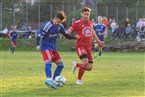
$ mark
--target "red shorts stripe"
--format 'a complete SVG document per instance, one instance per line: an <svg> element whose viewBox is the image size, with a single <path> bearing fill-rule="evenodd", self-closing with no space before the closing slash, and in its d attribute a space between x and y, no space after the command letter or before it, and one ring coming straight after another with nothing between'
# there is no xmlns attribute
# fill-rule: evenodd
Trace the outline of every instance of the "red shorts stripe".
<svg viewBox="0 0 145 97"><path fill-rule="evenodd" d="M42 55L44 61L48 60L52 60L50 61L54 62L58 60L61 59L61 58L58 52L57 52L50 50L43 50L45 51L41 51Z"/></svg>
<svg viewBox="0 0 145 97"><path fill-rule="evenodd" d="M11 45L14 47L16 47L16 42L12 42L11 40Z"/></svg>
<svg viewBox="0 0 145 97"><path fill-rule="evenodd" d="M93 62L92 53L91 48L83 47L85 46L79 46L81 47L76 47L76 50L77 54L79 57L85 54L86 54L89 60L89 62Z"/></svg>

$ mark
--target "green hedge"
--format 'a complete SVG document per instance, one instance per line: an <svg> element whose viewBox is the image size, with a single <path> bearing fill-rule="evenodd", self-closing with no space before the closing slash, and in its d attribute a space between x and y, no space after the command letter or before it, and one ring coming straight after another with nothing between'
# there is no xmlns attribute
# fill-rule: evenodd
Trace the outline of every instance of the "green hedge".
<svg viewBox="0 0 145 97"><path fill-rule="evenodd" d="M36 49L35 39L18 39L17 41L17 45L16 50L19 51L24 51L22 50L27 51L35 51L36 50L35 47ZM61 39L57 39L57 49L60 51L70 51L70 48L75 45L75 40ZM10 45L11 47L10 40L11 39L0 39L0 46L1 50L5 50L3 51L9 50Z"/></svg>

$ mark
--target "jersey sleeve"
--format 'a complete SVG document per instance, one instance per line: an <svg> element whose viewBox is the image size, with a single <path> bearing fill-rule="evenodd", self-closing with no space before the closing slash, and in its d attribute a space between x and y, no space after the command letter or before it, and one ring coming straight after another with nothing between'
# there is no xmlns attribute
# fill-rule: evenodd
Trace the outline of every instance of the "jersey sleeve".
<svg viewBox="0 0 145 97"><path fill-rule="evenodd" d="M36 42L37 47L39 44L40 46L40 38L45 36L47 33L50 27L48 25L48 23L44 25L40 30L37 35Z"/></svg>
<svg viewBox="0 0 145 97"><path fill-rule="evenodd" d="M65 38L70 39L77 39L73 36L68 35L70 34L66 34L66 31L62 25L60 32L64 37L65 35Z"/></svg>

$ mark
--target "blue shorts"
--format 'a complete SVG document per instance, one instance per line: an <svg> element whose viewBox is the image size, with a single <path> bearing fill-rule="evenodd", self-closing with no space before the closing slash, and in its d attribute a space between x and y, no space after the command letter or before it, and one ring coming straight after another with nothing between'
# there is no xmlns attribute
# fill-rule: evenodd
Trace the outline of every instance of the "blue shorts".
<svg viewBox="0 0 145 97"><path fill-rule="evenodd" d="M100 41L104 41L104 36L98 36L98 37Z"/></svg>

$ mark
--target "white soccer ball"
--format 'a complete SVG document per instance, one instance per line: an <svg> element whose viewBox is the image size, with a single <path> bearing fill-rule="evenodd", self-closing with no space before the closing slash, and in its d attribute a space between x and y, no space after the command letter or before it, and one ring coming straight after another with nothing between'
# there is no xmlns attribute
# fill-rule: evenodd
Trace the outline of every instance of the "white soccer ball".
<svg viewBox="0 0 145 97"><path fill-rule="evenodd" d="M60 87L64 86L66 82L66 78L63 76L57 76L54 81L56 85Z"/></svg>

